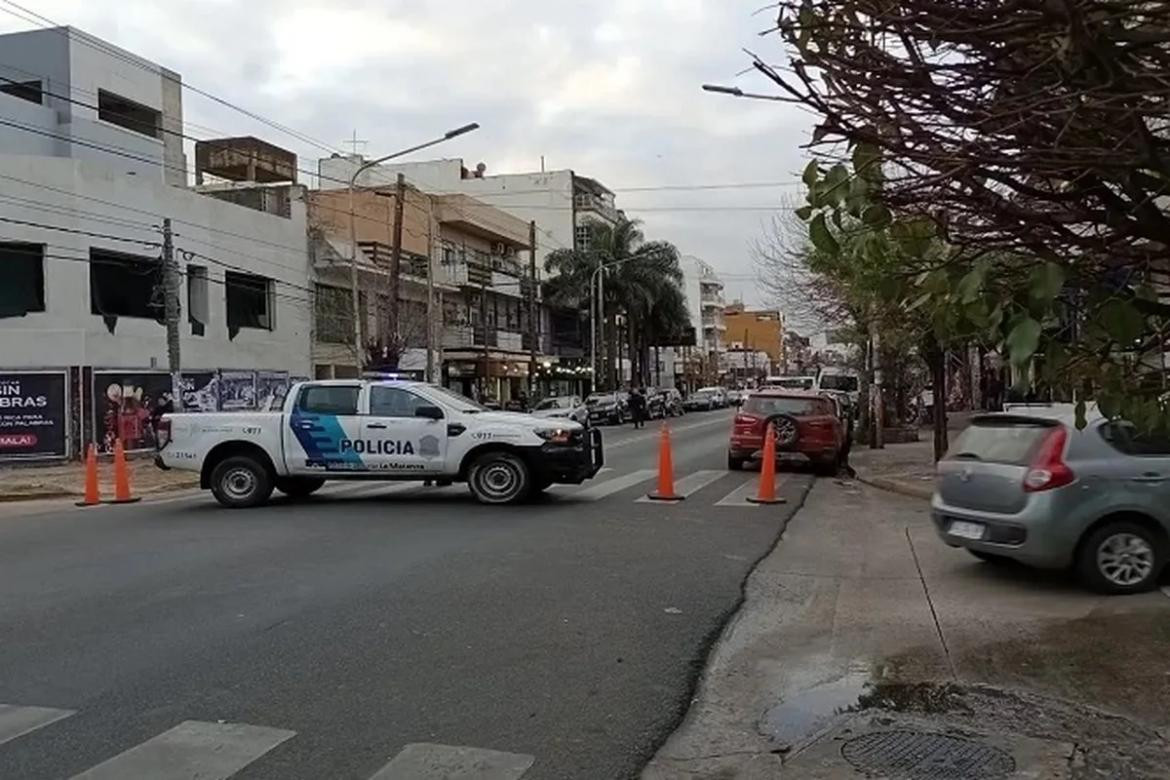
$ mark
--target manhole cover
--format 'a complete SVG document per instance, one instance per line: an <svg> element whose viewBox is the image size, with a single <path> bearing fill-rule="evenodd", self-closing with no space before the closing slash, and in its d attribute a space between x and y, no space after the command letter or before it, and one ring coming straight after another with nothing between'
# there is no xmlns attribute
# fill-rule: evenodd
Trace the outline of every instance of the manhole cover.
<svg viewBox="0 0 1170 780"><path fill-rule="evenodd" d="M910 731L890 731L866 734L850 740L842 746L842 756L855 768L863 772L883 773L908 780L988 780L1005 777L1015 771L1016 765L1011 755L1003 750L964 738Z"/></svg>

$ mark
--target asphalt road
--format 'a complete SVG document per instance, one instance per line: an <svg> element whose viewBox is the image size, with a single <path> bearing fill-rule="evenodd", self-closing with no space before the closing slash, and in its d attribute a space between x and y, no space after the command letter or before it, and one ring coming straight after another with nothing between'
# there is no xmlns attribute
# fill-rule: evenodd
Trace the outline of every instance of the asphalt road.
<svg viewBox="0 0 1170 780"><path fill-rule="evenodd" d="M740 601L743 583L753 564L768 552L807 491L812 477L797 473L782 476L787 506L755 507L745 501L757 475L724 471L729 411L674 420L674 458L680 489L692 494L679 505L638 502L653 484L657 430L606 429L607 470L581 488L555 487L547 498L519 508L485 508L473 503L464 488L341 484L308 501L229 513L201 494L87 511L58 503L0 508L0 778L55 779L95 769L84 777L152 776L180 759L216 778L394 778L420 776L418 767L458 760L501 778L618 778L635 776L678 722L712 642Z"/></svg>

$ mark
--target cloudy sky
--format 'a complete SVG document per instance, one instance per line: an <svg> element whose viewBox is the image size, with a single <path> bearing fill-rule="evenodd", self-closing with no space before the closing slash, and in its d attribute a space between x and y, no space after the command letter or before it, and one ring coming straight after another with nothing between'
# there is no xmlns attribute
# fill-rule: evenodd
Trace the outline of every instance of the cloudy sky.
<svg viewBox="0 0 1170 780"><path fill-rule="evenodd" d="M542 154L549 168L568 168L599 179L617 192L619 206L644 221L647 237L675 242L684 253L701 256L724 274L728 296L761 305L751 249L782 200L794 197L811 118L785 105L706 94L701 83L737 84L746 90L769 91L766 81L753 73L737 76L747 65L744 46L775 62L783 56L778 38L756 34L774 22L759 0L343 0L15 0L54 22L76 26L182 74L184 81L340 150L355 131L370 155L386 154L474 120L482 129L440 148L434 153L487 164L489 173L538 171ZM188 91L184 97L189 134L255 134L298 152L306 168L325 152ZM34 27L12 13L20 8L0 0L0 33ZM761 183L775 186L696 190L622 191L636 188Z"/></svg>

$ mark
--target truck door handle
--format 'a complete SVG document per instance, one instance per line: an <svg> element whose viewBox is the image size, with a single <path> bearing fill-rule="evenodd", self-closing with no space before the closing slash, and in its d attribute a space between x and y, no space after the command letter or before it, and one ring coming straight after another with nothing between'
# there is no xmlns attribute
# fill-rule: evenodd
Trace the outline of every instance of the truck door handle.
<svg viewBox="0 0 1170 780"><path fill-rule="evenodd" d="M369 423L367 427L373 429L383 430L388 428L387 424L381 423Z"/></svg>
<svg viewBox="0 0 1170 780"><path fill-rule="evenodd" d="M1142 483L1159 483L1167 481L1167 477L1159 474L1152 473L1148 473L1137 477L1133 477L1131 481Z"/></svg>

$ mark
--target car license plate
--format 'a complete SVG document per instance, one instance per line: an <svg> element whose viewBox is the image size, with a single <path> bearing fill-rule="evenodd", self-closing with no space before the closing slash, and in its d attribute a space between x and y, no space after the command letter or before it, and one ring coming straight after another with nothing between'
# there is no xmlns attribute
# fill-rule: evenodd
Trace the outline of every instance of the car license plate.
<svg viewBox="0 0 1170 780"><path fill-rule="evenodd" d="M949 528L949 533L954 536L967 539L976 540L980 540L984 537L985 527L982 523L976 523L960 521L952 521Z"/></svg>

